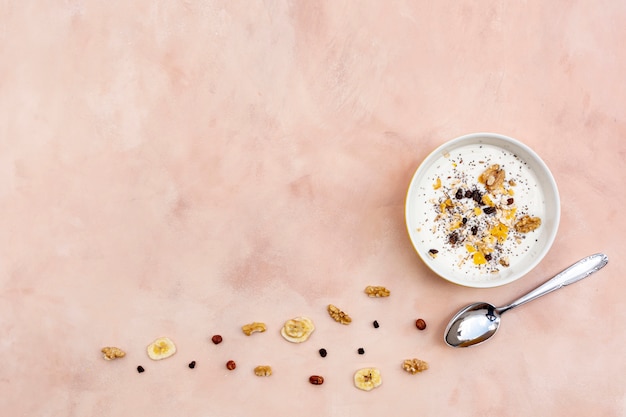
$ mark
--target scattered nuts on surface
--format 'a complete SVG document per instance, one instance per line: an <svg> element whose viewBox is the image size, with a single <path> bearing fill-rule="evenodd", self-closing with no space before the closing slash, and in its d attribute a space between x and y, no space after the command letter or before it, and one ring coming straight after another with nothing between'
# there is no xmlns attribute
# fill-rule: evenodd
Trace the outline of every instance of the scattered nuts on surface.
<svg viewBox="0 0 626 417"><path fill-rule="evenodd" d="M255 375L260 376L270 376L272 375L272 371L271 366L265 365L262 365L255 367L254 370Z"/></svg>
<svg viewBox="0 0 626 417"><path fill-rule="evenodd" d="M298 317L288 320L287 320L281 330L281 335L288 341L294 343L301 343L307 340L312 333L315 329L314 323L310 318L304 317Z"/></svg>
<svg viewBox="0 0 626 417"><path fill-rule="evenodd" d="M190 369L194 369L196 365L196 361L191 361L188 365L188 366Z"/></svg>
<svg viewBox="0 0 626 417"><path fill-rule="evenodd" d="M223 341L223 339L221 335L214 335L211 339L213 343L217 345Z"/></svg>
<svg viewBox="0 0 626 417"><path fill-rule="evenodd" d="M367 286L365 289L365 293L370 297L387 297L390 295L390 291L386 288L383 286Z"/></svg>
<svg viewBox="0 0 626 417"><path fill-rule="evenodd" d="M326 357L327 355L327 350L323 348L321 348L320 350L319 348L319 353L322 358Z"/></svg>
<svg viewBox="0 0 626 417"><path fill-rule="evenodd" d="M421 318L416 320L415 324L418 330L424 330L426 327L426 322L422 319Z"/></svg>
<svg viewBox="0 0 626 417"><path fill-rule="evenodd" d="M229 360L226 364L226 368L229 370L234 370L236 368L236 364L235 361L231 360Z"/></svg>
<svg viewBox="0 0 626 417"><path fill-rule="evenodd" d="M138 373L142 373L146 370L141 366L137 366L137 371Z"/></svg>
<svg viewBox="0 0 626 417"><path fill-rule="evenodd" d="M516 231L523 233L527 233L532 231L540 227L541 223L541 219L537 217L532 217L528 215L525 215L516 222L514 226Z"/></svg>
<svg viewBox="0 0 626 417"><path fill-rule="evenodd" d="M404 370L412 374L415 374L424 371L428 369L428 363L424 361L415 358L413 359L408 359L403 362L402 367Z"/></svg>
<svg viewBox="0 0 626 417"><path fill-rule="evenodd" d="M125 356L125 352L120 349L116 347L105 347L100 350L102 351L104 359L109 361L114 359L121 358Z"/></svg>
<svg viewBox="0 0 626 417"><path fill-rule="evenodd" d="M254 323L247 324L243 326L242 327L242 331L243 331L245 335L249 336L253 333L258 332L265 332L267 328L266 329L266 324L261 322L252 322Z"/></svg>
<svg viewBox="0 0 626 417"><path fill-rule="evenodd" d="M324 382L324 378L321 376L313 375L309 377L309 382L314 385L322 385Z"/></svg>
<svg viewBox="0 0 626 417"><path fill-rule="evenodd" d="M350 324L352 320L348 315L335 306L331 304L329 304L327 308L327 310L331 318L340 323L346 325Z"/></svg>

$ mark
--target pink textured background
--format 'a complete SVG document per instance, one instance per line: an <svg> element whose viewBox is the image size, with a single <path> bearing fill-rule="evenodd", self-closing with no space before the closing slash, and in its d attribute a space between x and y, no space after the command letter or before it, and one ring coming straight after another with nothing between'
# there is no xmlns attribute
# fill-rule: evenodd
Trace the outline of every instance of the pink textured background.
<svg viewBox="0 0 626 417"><path fill-rule="evenodd" d="M0 411L7 416L249 416L253 415L588 416L626 416L625 257L626 105L626 3L622 1L265 1L8 1L0 2ZM404 226L404 199L409 180L422 159L442 142L478 130L511 135L532 147L552 169L562 194L562 222L555 244L545 260L523 280L497 289L481 290L457 287L431 274L413 251ZM445 346L441 337L447 320L462 304L480 300L504 304L580 258L604 250L612 261L600 274L507 314L497 338L480 347L458 351ZM310 341L300 345L287 344L278 334L283 321L297 315L309 315L318 326ZM381 368L384 384L368 394L352 387L352 372L369 364ZM164 362L151 362L144 346L162 334L174 339L179 353ZM411 377L399 368L403 358L418 357L431 363L428 372ZM324 309L332 302L354 317L347 328L329 320ZM386 285L393 293L389 299L369 300L361 291L369 284ZM110 344L127 350L127 358L105 363L98 350ZM268 323L268 332L245 337L238 328L254 320ZM264 379L253 376L253 366L270 363L275 375ZM326 384L312 387L307 380L310 374L325 375ZM420 334L412 324L420 316L429 324ZM233 373L223 367L229 358L240 365ZM225 338L220 346L208 341L217 332ZM324 360L316 352L321 346L330 352Z"/></svg>

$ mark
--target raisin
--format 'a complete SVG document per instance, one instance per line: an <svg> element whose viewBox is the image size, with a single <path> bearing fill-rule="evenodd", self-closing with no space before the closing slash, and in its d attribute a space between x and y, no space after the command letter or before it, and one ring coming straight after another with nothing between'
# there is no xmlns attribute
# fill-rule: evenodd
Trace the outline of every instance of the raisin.
<svg viewBox="0 0 626 417"><path fill-rule="evenodd" d="M490 261L492 259L492 255L490 254L485 254L484 256L487 261Z"/></svg>
<svg viewBox="0 0 626 417"><path fill-rule="evenodd" d="M448 238L450 244L453 245L457 243L458 241L458 235L455 233L451 233Z"/></svg>
<svg viewBox="0 0 626 417"><path fill-rule="evenodd" d="M474 190L472 193L472 199L476 202L480 204L482 201L482 196L480 192L478 190Z"/></svg>
<svg viewBox="0 0 626 417"><path fill-rule="evenodd" d="M477 226L473 226L471 229L471 231L472 235L476 235L478 231L478 227Z"/></svg>
<svg viewBox="0 0 626 417"><path fill-rule="evenodd" d="M313 375L309 377L309 382L314 385L322 385L324 382L324 378L321 376Z"/></svg>
<svg viewBox="0 0 626 417"><path fill-rule="evenodd" d="M375 328L379 328L379 324L376 319L373 323L373 327Z"/></svg>
<svg viewBox="0 0 626 417"><path fill-rule="evenodd" d="M358 352L359 355L363 355L365 352L366 351L362 348L359 348L357 352Z"/></svg>
<svg viewBox="0 0 626 417"><path fill-rule="evenodd" d="M196 365L196 361L191 361L188 365L188 366L190 369L194 369Z"/></svg>
<svg viewBox="0 0 626 417"><path fill-rule="evenodd" d="M508 198L507 201L507 205L510 205L514 203L514 198Z"/></svg>
<svg viewBox="0 0 626 417"><path fill-rule="evenodd" d="M489 206L484 208L483 211L486 214L494 214L496 212L496 208L494 207Z"/></svg>
<svg viewBox="0 0 626 417"><path fill-rule="evenodd" d="M473 192L471 190L467 190L465 193L465 198L471 198L473 196Z"/></svg>
<svg viewBox="0 0 626 417"><path fill-rule="evenodd" d="M462 189L460 188L456 191L455 198L460 200L461 199L463 198L464 194Z"/></svg>
<svg viewBox="0 0 626 417"><path fill-rule="evenodd" d="M214 344L218 344L222 342L223 339L221 335L214 335L211 339Z"/></svg>
<svg viewBox="0 0 626 417"><path fill-rule="evenodd" d="M138 366L137 368L137 372L139 373L143 373L145 370L142 366Z"/></svg>
<svg viewBox="0 0 626 417"><path fill-rule="evenodd" d="M465 217L463 217L462 219L462 223L464 226L467 222L469 220Z"/></svg>
<svg viewBox="0 0 626 417"><path fill-rule="evenodd" d="M327 352L326 349L322 348L320 350L319 348L319 353L321 357L325 357L327 356Z"/></svg>

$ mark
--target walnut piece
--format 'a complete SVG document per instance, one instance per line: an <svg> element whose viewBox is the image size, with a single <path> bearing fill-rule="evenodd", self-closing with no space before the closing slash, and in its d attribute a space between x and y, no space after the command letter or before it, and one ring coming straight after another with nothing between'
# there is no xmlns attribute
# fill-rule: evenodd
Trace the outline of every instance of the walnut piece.
<svg viewBox="0 0 626 417"><path fill-rule="evenodd" d="M258 332L265 332L266 330L266 324L261 322L252 322L254 323L247 324L243 326L242 325L242 330L245 335L249 336L253 333Z"/></svg>
<svg viewBox="0 0 626 417"><path fill-rule="evenodd" d="M499 164L495 164L490 166L480 175L478 179L481 183L485 184L486 189L491 192L501 189L506 175L504 169L501 169Z"/></svg>
<svg viewBox="0 0 626 417"><path fill-rule="evenodd" d="M541 223L541 219L537 217L532 217L528 215L525 215L516 222L514 226L516 231L523 233L527 233L532 231L540 227Z"/></svg>
<svg viewBox="0 0 626 417"><path fill-rule="evenodd" d="M351 323L352 319L345 313L335 306L331 304L329 304L327 308L327 310L330 316L336 321L342 324L347 325Z"/></svg>
<svg viewBox="0 0 626 417"><path fill-rule="evenodd" d="M428 363L419 359L415 358L413 359L408 359L403 362L402 367L404 370L412 374L415 374L424 371L428 369Z"/></svg>
<svg viewBox="0 0 626 417"><path fill-rule="evenodd" d="M271 366L267 365L262 365L255 367L254 370L255 375L260 376L271 376L272 374L272 370Z"/></svg>
<svg viewBox="0 0 626 417"><path fill-rule="evenodd" d="M365 293L370 297L387 297L390 295L390 291L386 288L383 286L367 286L365 289Z"/></svg>
<svg viewBox="0 0 626 417"><path fill-rule="evenodd" d="M125 352L120 349L116 347L105 347L101 349L101 351L105 360L113 360L119 358L121 358L125 356Z"/></svg>

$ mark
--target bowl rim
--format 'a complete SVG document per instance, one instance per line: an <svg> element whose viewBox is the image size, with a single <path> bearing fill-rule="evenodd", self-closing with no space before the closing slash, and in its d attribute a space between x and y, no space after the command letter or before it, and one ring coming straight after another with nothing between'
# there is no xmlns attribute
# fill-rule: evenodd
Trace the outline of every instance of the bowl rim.
<svg viewBox="0 0 626 417"><path fill-rule="evenodd" d="M475 288L494 288L511 283L525 276L537 266L545 257L555 241L559 229L561 212L560 196L554 176L545 162L532 148L520 141L509 136L497 133L487 132L475 132L456 137L443 143L430 152L420 163L412 176L407 189L405 203L405 225L412 247L424 264L434 273L447 281L461 286ZM452 276L448 276L437 270L425 259L425 255L420 252L410 229L409 210L411 193L417 178L423 171L429 167L431 162L438 158L449 148L454 148L465 142L474 141L481 138L485 139L505 142L514 147L518 147L532 157L537 166L543 171L542 177L545 176L544 195L551 194L554 200L554 212L550 211L550 218L552 226L547 234L544 246L534 259L518 272L505 279L484 281L475 281L461 280Z"/></svg>

